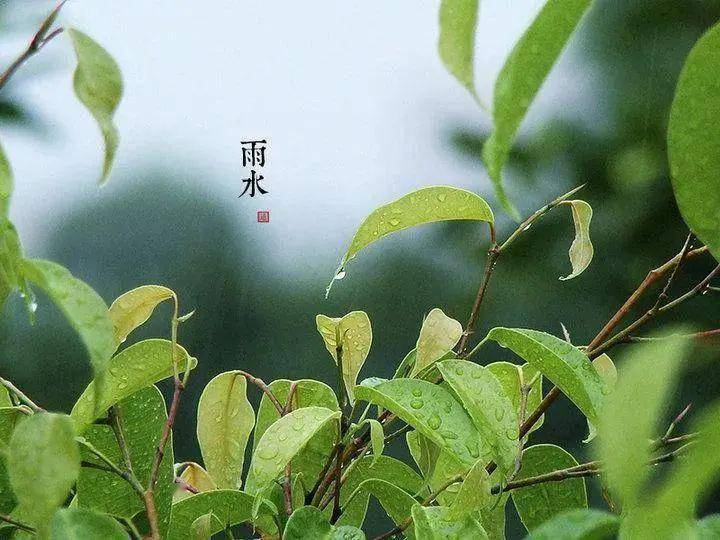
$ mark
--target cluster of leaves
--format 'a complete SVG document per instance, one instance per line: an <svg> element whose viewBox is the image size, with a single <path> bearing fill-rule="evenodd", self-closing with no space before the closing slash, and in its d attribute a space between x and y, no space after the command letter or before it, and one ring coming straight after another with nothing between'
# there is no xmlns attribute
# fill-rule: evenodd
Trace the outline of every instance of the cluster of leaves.
<svg viewBox="0 0 720 540"><path fill-rule="evenodd" d="M477 194L449 186L424 187L375 210L361 223L332 281L344 278L348 262L377 240L404 229L438 221L469 220L489 225L488 259L475 304L465 327L436 307L425 316L415 346L398 365L392 379L358 378L372 345L372 325L367 313L355 310L342 317L316 316L317 329L337 370L337 390L312 379L265 382L240 369L219 374L207 384L198 402L197 433L203 463L175 462L171 430L196 359L178 343L178 330L193 314L180 315L177 295L167 287L149 284L126 292L108 307L90 287L53 262L25 258L7 213L13 180L7 159L0 153L3 238L0 281L3 298L19 289L34 312L33 285L43 290L66 315L86 346L94 376L68 415L48 412L11 383L0 377L0 522L17 537L88 538L206 538L244 524L265 538L360 539L370 499L376 499L396 526L378 538L505 538L506 505L510 501L533 539L719 537L720 516L697 520L696 510L720 473L717 449L720 404L703 409L687 435L673 435L687 408L661 434L662 410L680 374L693 334L655 338L634 347L618 372L606 352L619 343L639 340L634 335L647 321L708 290L720 266L686 293L671 301L667 296L681 265L704 252L720 255L717 113L720 97L715 68L720 64L720 25L704 35L690 55L679 82L668 131L669 158L679 206L692 232L679 254L653 271L587 347L533 329L494 327L471 350L468 345L497 260L535 221L559 206L570 206L576 232L569 253L574 279L588 267L594 254L589 232L592 208L569 191L527 217L503 242L497 242L492 208ZM514 48L498 78L493 105L494 133L485 146L484 159L502 205L513 216L519 215L502 189L501 172L521 122L539 88L590 4L589 0L549 0ZM74 81L76 93L97 120L106 143L102 180L110 169L119 137L111 120L123 88L117 66L100 46L77 30L68 31L79 59ZM478 0L443 0L440 15L440 57L476 100L472 68ZM542 426L544 415L558 395L565 395L586 418L596 460L580 464L566 450L551 444L530 445L531 434ZM169 339L150 339L122 348L123 341L165 301L173 302ZM0 88L16 68L64 29L53 29L61 4L46 20L22 57L3 76ZM666 284L650 309L622 330L615 329L653 283L667 276ZM611 512L589 509L585 478L599 476ZM491 341L513 353L517 361L481 365L473 360ZM386 444L403 437L416 467L385 454ZM169 377L175 389L169 409L155 383ZM248 383L263 391L256 411L247 396ZM658 479L651 465L674 461L684 458ZM693 235L705 245L693 249ZM554 386L545 394L543 381Z"/></svg>

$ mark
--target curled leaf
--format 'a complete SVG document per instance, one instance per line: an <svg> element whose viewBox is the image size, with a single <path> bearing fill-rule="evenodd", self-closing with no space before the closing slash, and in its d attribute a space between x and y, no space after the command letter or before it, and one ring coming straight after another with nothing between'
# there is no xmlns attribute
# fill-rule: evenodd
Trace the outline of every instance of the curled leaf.
<svg viewBox="0 0 720 540"><path fill-rule="evenodd" d="M316 324L318 331L323 339L327 349L337 364L338 360L338 349L341 349L343 374L343 379L350 403L354 403L354 389L358 375L368 355L372 342L372 329L368 315L362 311L354 311L341 318L333 318L323 315L316 315Z"/></svg>
<svg viewBox="0 0 720 540"><path fill-rule="evenodd" d="M72 41L78 62L74 75L73 83L75 94L95 118L104 139L105 149L104 161L100 184L105 182L110 172L119 142L119 137L117 129L113 121L113 116L122 97L123 89L122 76L116 62L106 50L88 36L76 29L69 29L68 33Z"/></svg>
<svg viewBox="0 0 720 540"><path fill-rule="evenodd" d="M359 427L365 424L369 425L370 434L370 438L373 454L373 463L375 463L382 454L385 446L384 439L385 435L381 423L374 419L367 419L362 422Z"/></svg>
<svg viewBox="0 0 720 540"><path fill-rule="evenodd" d="M561 280L568 280L578 276L587 268L592 260L594 252L593 244L590 239L589 230L590 223L593 213L591 206L587 202L580 200L571 200L561 203L570 205L571 207L575 231L575 237L569 250L569 255L572 267L572 273L568 276L558 278Z"/></svg>
<svg viewBox="0 0 720 540"><path fill-rule="evenodd" d="M118 343L122 343L132 331L147 321L157 305L164 301L175 297L175 293L167 287L156 285L144 285L131 290L118 297L111 305L108 312L114 328L115 337Z"/></svg>
<svg viewBox="0 0 720 540"><path fill-rule="evenodd" d="M409 377L413 377L442 357L456 345L463 333L462 325L457 321L449 317L439 308L433 308L424 320L416 346L416 359Z"/></svg>
<svg viewBox="0 0 720 540"><path fill-rule="evenodd" d="M363 221L354 236L347 251L342 259L334 280L344 277L345 265L363 249L374 242L395 232L426 223L453 220L473 220L494 223L494 217L492 211L486 202L476 194L466 190L447 186L436 186L419 189L392 202L377 208ZM327 290L328 295L333 282L332 280Z"/></svg>

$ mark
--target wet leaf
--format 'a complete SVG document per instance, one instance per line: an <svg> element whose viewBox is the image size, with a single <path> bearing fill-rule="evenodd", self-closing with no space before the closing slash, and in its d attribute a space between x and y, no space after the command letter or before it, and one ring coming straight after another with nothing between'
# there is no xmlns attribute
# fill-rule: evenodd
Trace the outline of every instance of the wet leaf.
<svg viewBox="0 0 720 540"><path fill-rule="evenodd" d="M354 527L346 526L337 527L330 524L328 520L318 508L311 506L304 506L295 510L287 523L283 536L283 540L302 540L310 538L320 540L365 540L365 536L362 531Z"/></svg>
<svg viewBox="0 0 720 540"><path fill-rule="evenodd" d="M356 465L347 473L347 478L341 489L340 500L343 512L337 523L339 525L351 525L357 527L362 527L369 501L369 493L355 493L356 489L365 481L369 479L383 480L399 488L405 492L412 494L420 493L424 486L423 479L406 464L394 458L387 456L374 457L366 456L357 461ZM353 494L352 500L348 501Z"/></svg>
<svg viewBox="0 0 720 540"><path fill-rule="evenodd" d="M84 540L93 538L107 540L128 540L128 535L120 524L109 516L79 508L68 508L58 510L52 519L50 540Z"/></svg>
<svg viewBox="0 0 720 540"><path fill-rule="evenodd" d="M109 309L109 316L113 324L115 336L117 343L122 343L132 331L140 326L148 320L157 306L164 301L175 297L174 291L165 287L156 285L146 285L131 290L118 297L111 305Z"/></svg>
<svg viewBox="0 0 720 540"><path fill-rule="evenodd" d="M456 345L463 333L463 326L457 321L449 317L439 308L433 308L424 320L416 346L416 359L409 377L413 377L441 358Z"/></svg>
<svg viewBox="0 0 720 540"><path fill-rule="evenodd" d="M592 361L593 366L600 376L605 386L607 394L609 393L614 389L617 379L617 371L613 362L607 354L603 354ZM596 437L597 431L595 425L588 420L588 437L582 441L585 443L589 443Z"/></svg>
<svg viewBox="0 0 720 540"><path fill-rule="evenodd" d="M112 119L122 97L123 85L121 73L115 61L106 50L88 36L76 29L68 29L68 34L72 41L77 59L77 66L74 74L73 87L76 95L94 117L103 136L105 147L104 161L100 184L105 182L112 167L119 140L118 131Z"/></svg>
<svg viewBox="0 0 720 540"><path fill-rule="evenodd" d="M482 446L480 436L471 419L462 407L447 390L430 382L413 379L394 379L380 384L372 388L361 386L356 387L356 394L359 399L375 404L394 413L440 447L444 448L454 456L469 470L478 458L482 456L490 459L489 448Z"/></svg>
<svg viewBox="0 0 720 540"><path fill-rule="evenodd" d="M308 407L292 411L267 428L260 440L254 452L249 474L253 479L252 487L255 492L274 480L281 474L285 467L308 443L316 432L329 423L336 422L340 417L340 412L321 407Z"/></svg>
<svg viewBox="0 0 720 540"><path fill-rule="evenodd" d="M426 437L413 430L407 433L406 440L408 448L413 458L425 479L430 479L433 475L434 470L440 453L440 447L433 443Z"/></svg>
<svg viewBox="0 0 720 540"><path fill-rule="evenodd" d="M720 177L716 174L720 166L720 126L717 112L720 107L720 82L715 75L720 59L720 25L715 25L699 39L689 54L680 75L670 113L667 144L672 184L680 211L685 221L696 236L705 244L716 259L720 259L720 221L716 210L720 207Z"/></svg>
<svg viewBox="0 0 720 540"><path fill-rule="evenodd" d="M533 330L523 329L512 329L499 327L490 331L488 338L509 349L535 367L559 388L591 421L595 421L602 403L604 385L600 377L585 354L567 342L549 334Z"/></svg>
<svg viewBox="0 0 720 540"><path fill-rule="evenodd" d="M483 147L483 159L496 190L496 194L506 211L516 219L519 219L519 214L507 197L502 185L502 171L506 163L517 132L533 100L590 4L590 0L551 0L546 3L510 53L495 83L493 102L493 115L494 131Z"/></svg>
<svg viewBox="0 0 720 540"><path fill-rule="evenodd" d="M362 482L353 493L348 500L349 502L365 493L371 495L376 498L392 521L397 525L401 523L410 516L412 506L418 502L413 496L388 481L375 478L371 478ZM406 535L412 540L414 537L411 530L405 530Z"/></svg>
<svg viewBox="0 0 720 540"><path fill-rule="evenodd" d="M473 514L482 508L489 506L495 502L490 490L491 488L489 476L485 468L486 464L483 460L478 460L473 466L464 478L451 506L445 514L450 520L457 520L469 514Z"/></svg>
<svg viewBox="0 0 720 540"><path fill-rule="evenodd" d="M193 462L184 463L185 466L180 475L179 479L193 488L198 492L204 492L217 489L217 486L206 470L198 464ZM176 490L173 497L173 503L193 495L194 493L179 486Z"/></svg>
<svg viewBox="0 0 720 540"><path fill-rule="evenodd" d="M16 407L0 407L0 513L9 514L15 508L17 501L14 495L10 481L7 468L7 458L8 444L15 428L21 421L27 418L26 414Z"/></svg>
<svg viewBox="0 0 720 540"><path fill-rule="evenodd" d="M328 350L337 364L338 360L337 355L338 345L342 350L343 378L350 403L354 402L353 390L356 384L357 377L368 355L372 342L372 330L369 318L364 311L354 311L341 318L333 318L323 315L317 315L316 320L317 328Z"/></svg>
<svg viewBox="0 0 720 540"><path fill-rule="evenodd" d="M519 422L517 412L499 380L486 368L464 360L446 360L437 364L444 380L448 383L460 400L473 421L482 439L489 442L495 449L494 454L495 461L505 472L512 471L520 448L518 437Z"/></svg>
<svg viewBox="0 0 720 540"><path fill-rule="evenodd" d="M46 530L55 511L66 499L78 476L80 469L80 456L71 419L66 415L50 413L36 413L17 425L9 442L7 464L10 480L23 516L38 527L40 533Z"/></svg>
<svg viewBox="0 0 720 540"><path fill-rule="evenodd" d="M492 211L486 202L476 194L465 190L447 186L434 186L417 190L378 208L365 218L355 234L348 249L341 262L336 279L340 279L344 273L345 265L363 249L374 242L395 232L426 223L451 220L473 220L493 223L494 219Z"/></svg>
<svg viewBox="0 0 720 540"><path fill-rule="evenodd" d="M442 0L439 15L439 26L440 30L438 46L439 55L448 71L477 99L474 83L474 68L473 64L474 58L475 40L478 12L478 0Z"/></svg>
<svg viewBox="0 0 720 540"><path fill-rule="evenodd" d="M243 492L235 490L216 490L211 492L201 493L175 503L172 508L172 518L168 535L168 540L191 540L190 530L194 521L205 514L212 513L216 516L222 526L218 526L216 521L212 520L211 529L213 534L220 532L227 526L236 525L250 520L252 516L253 497Z"/></svg>
<svg viewBox="0 0 720 540"><path fill-rule="evenodd" d="M126 397L165 378L171 377L173 373L172 346L170 340L150 339L135 344L123 350L110 360L102 394L97 410L103 413L111 406ZM81 395L72 410L71 415L76 422L79 431L97 417L94 413L94 397L96 381L92 381ZM192 370L197 364L197 360L189 355L185 349L178 345L177 350L178 363L182 372L187 364Z"/></svg>
<svg viewBox="0 0 720 540"><path fill-rule="evenodd" d="M598 425L598 457L606 463L603 468L605 480L613 492L619 496L624 508L629 510L637 501L651 472L646 464L650 457L650 440L658 436L659 425L667 399L676 383L682 360L688 351L688 343L684 340L662 340L638 344L631 348L623 361L615 390L608 398Z"/></svg>
<svg viewBox="0 0 720 540"><path fill-rule="evenodd" d="M485 366L489 371L495 375L513 404L514 409L520 416L521 389L521 385L533 383L528 395L526 405L526 417L535 410L536 410L542 400L542 375L533 365L525 363L521 366L507 362L495 362ZM543 414L529 431L528 434L542 427L544 420Z"/></svg>
<svg viewBox="0 0 720 540"><path fill-rule="evenodd" d="M571 206L572 213L575 230L575 237L569 250L569 255L572 267L572 273L565 277L561 277L560 280L568 280L578 276L587 268L592 260L594 252L593 244L590 239L589 230L590 223L593 213L591 206L587 202L580 200L569 200L562 203Z"/></svg>
<svg viewBox="0 0 720 540"><path fill-rule="evenodd" d="M301 474L305 478L316 478L321 471L337 439L337 424L329 423L320 429L307 444L292 460L292 472ZM291 408L296 409L314 406L326 408L335 411L339 410L337 399L332 389L324 383L308 379L298 380ZM280 416L275 407L264 393L257 411L257 419L253 439L253 453L262 436L270 425L278 420ZM277 379L268 386L280 402L284 405L287 400L292 381L284 379ZM252 491L251 477L245 490Z"/></svg>
<svg viewBox="0 0 720 540"><path fill-rule="evenodd" d="M255 423L255 413L247 397L247 381L240 371L230 371L221 374L212 379L204 389L198 404L197 435L205 466L220 489L239 489L242 484L242 476L246 445Z"/></svg>
<svg viewBox="0 0 720 540"><path fill-rule="evenodd" d="M112 324L107 312L107 306L100 296L88 285L75 277L65 268L53 262L37 259L26 259L23 264L23 272L26 277L42 289L52 300L63 313L79 335L87 351L96 379L100 380L104 376L109 361L116 348Z"/></svg>
<svg viewBox="0 0 720 540"><path fill-rule="evenodd" d="M609 513L587 508L583 509L576 509L560 513L533 530L526 540L609 540L616 537L620 521L618 517Z"/></svg>
<svg viewBox="0 0 720 540"><path fill-rule="evenodd" d="M167 419L165 401L157 388L152 386L138 391L118 403L123 433L129 452L133 469L141 484L147 485L158 442ZM112 473L92 468L83 468L78 479L77 499L80 507L89 508L119 517L131 518L144 509L143 501L125 480ZM166 446L155 489L155 501L161 534L165 533L169 524L172 501L175 490L173 466L173 450L171 437ZM124 459L111 426L92 424L82 433L86 440L117 464L124 464ZM82 456L85 461L102 464L95 456L83 449Z"/></svg>
<svg viewBox="0 0 720 540"><path fill-rule="evenodd" d="M568 478L559 482L546 482L512 490L511 495L516 508L521 519L526 528L531 532L537 527L561 512L578 508L587 508L587 496L584 478ZM517 477L520 480L559 470L575 466L579 464L568 452L557 446L549 444L542 444L529 447L524 450L522 457L522 467Z"/></svg>
<svg viewBox="0 0 720 540"><path fill-rule="evenodd" d="M464 540L470 538L478 540L487 540L488 536L480 523L471 514L467 514L460 519L451 517L452 512L450 508L442 506L433 506L429 507L416 504L412 508L412 513L415 535L420 540Z"/></svg>
<svg viewBox="0 0 720 540"><path fill-rule="evenodd" d="M365 424L369 425L371 444L375 460L381 456L384 450L385 445L384 440L385 437L382 425L381 423L374 419L366 419L359 427Z"/></svg>
<svg viewBox="0 0 720 540"><path fill-rule="evenodd" d="M223 524L212 512L201 516L194 520L190 529L190 538L193 540L210 540L214 530L223 529Z"/></svg>

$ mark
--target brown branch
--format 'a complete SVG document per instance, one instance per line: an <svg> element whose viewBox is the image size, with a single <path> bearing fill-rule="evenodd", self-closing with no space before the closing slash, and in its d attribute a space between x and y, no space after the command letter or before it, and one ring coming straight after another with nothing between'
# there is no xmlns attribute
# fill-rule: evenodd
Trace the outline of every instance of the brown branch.
<svg viewBox="0 0 720 540"><path fill-rule="evenodd" d="M247 381L253 384L259 388L270 400L275 407L278 412L281 416L283 415L284 407L279 401L267 384L261 379L256 377L244 371L240 370L239 369L239 373L245 377Z"/></svg>
<svg viewBox="0 0 720 540"><path fill-rule="evenodd" d="M38 31L34 35L28 46L10 65L0 76L0 89L2 89L21 66L29 59L36 54L48 43L58 35L63 32L63 28L58 28L49 33L50 29L63 5L65 4L66 0L62 0L44 20Z"/></svg>

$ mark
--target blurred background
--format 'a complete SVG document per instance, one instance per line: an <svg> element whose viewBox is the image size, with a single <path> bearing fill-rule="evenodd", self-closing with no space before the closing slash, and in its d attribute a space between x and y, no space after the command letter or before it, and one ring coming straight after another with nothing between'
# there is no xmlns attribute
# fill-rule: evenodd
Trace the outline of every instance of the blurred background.
<svg viewBox="0 0 720 540"><path fill-rule="evenodd" d="M367 311L373 324L373 346L362 376L391 376L397 364L414 345L424 314L436 306L465 323L477 289L489 243L485 226L451 222L422 227L379 242L353 261L326 301L324 290L357 225L374 207L427 184L451 184L480 192L496 209L500 239L515 228L496 203L479 157L490 120L443 68L436 52L438 2L371 2L255 3L224 0L190 4L168 1L93 2L73 0L63 9L62 24L78 27L102 43L117 60L125 78L125 96L116 117L122 139L114 171L106 187L95 186L101 165L101 140L95 124L71 93L74 59L67 37L61 36L27 64L0 94L0 137L15 171L16 187L11 212L29 255L58 261L95 288L108 303L124 291L146 283L165 284L178 292L183 310L197 313L181 330L180 341L199 361L177 423L176 460L200 459L195 439L195 403L207 381L221 371L240 367L265 379L313 377L333 383L334 365L314 327L317 312L337 317L355 308ZM593 206L594 262L582 276L564 283L556 278L569 273L568 249L574 234L569 210L558 209L526 233L499 263L477 326L479 336L495 325L530 327L560 335L563 322L577 345L587 343L649 271L679 251L687 232L677 212L667 174L665 135L668 110L681 64L697 37L720 17L720 2L711 0L597 0L531 109L506 174L507 188L524 215L574 186L588 183L580 195ZM0 371L47 408L68 411L90 378L84 350L60 314L42 297L35 326L30 326L17 297L6 306L0 329ZM491 103L493 82L507 54L543 1L483 1L477 35L476 83L484 102ZM5 66L18 55L54 3L42 0L1 0L0 5L0 61ZM587 455L585 422L567 400L559 400L534 440L560 442L581 461ZM719 394L720 380L707 372L718 360L716 343L697 351L670 415L690 400L698 404ZM268 139L264 196L239 198L245 177L240 140ZM720 306L709 294L660 322L684 321L699 329L717 328ZM682 293L713 268L709 256L688 264L672 292ZM151 336L168 336L166 306L127 343ZM486 347L479 361L515 360L498 349ZM521 537L523 528L511 518L508 537ZM270 210L271 223L256 223L257 210ZM371 531L386 527L382 517L375 512ZM404 444L395 442L392 451L402 454ZM612 355L622 363L621 346Z"/></svg>

